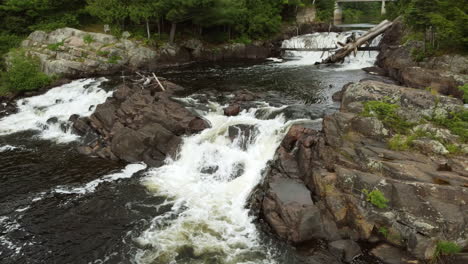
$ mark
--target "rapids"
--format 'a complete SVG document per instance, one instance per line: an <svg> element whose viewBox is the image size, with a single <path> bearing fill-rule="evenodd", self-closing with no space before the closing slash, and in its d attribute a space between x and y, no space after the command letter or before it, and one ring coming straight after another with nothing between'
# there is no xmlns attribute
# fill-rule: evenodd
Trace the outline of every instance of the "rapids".
<svg viewBox="0 0 468 264"><path fill-rule="evenodd" d="M372 64L376 54L359 54L342 65L327 67L312 66L321 56L316 52L291 52L263 63L199 64L165 70L160 75L187 88L184 98L178 99L210 121L212 128L184 139L176 159L167 159L164 166L152 169L143 164L125 164L79 155L74 148L82 139L71 132L69 119L70 115L90 116L96 107L112 95L112 89L105 89L106 78L78 80L50 90L45 94L17 100L18 113L0 119L0 182L2 189L0 198L0 263L96 263L181 264L224 263L228 264L249 263L301 263L294 249L265 232L249 213L247 203L250 193L262 180L263 174L288 128L297 121L319 129L321 118L339 107L330 96L348 82L373 77L358 69ZM233 117L224 116L222 110L225 95L239 89L245 89L265 94L265 101L255 102L251 109ZM346 38L349 34L324 33L296 37L283 43L285 47L324 47ZM234 125L242 132L233 138L229 131Z"/></svg>

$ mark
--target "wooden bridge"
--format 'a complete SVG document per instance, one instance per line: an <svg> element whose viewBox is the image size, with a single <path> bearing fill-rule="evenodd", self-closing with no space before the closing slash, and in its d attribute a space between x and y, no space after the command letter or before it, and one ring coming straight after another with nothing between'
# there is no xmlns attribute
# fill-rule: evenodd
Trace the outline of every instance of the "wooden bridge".
<svg viewBox="0 0 468 264"><path fill-rule="evenodd" d="M343 18L343 12L341 4L343 3L358 2L380 2L382 3L381 14L385 14L386 13L386 9L385 6L386 2L397 1L395 0L336 0L335 4L334 17L334 23L335 25L339 25L342 24Z"/></svg>

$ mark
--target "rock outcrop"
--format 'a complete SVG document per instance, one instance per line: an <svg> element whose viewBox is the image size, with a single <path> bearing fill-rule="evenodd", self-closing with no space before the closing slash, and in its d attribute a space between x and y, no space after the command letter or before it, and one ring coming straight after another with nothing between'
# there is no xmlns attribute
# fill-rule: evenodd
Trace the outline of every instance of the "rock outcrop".
<svg viewBox="0 0 468 264"><path fill-rule="evenodd" d="M89 117L80 118L75 116L71 118L75 132L83 136L84 144L78 148L79 152L89 155L95 155L105 159L123 160L127 162L134 162L143 161L151 166L160 166L167 156L174 157L181 142L181 136L199 132L209 126L208 122L188 110L182 104L171 99L175 92L179 91L183 88L167 81L161 81L165 89L163 92L160 87L144 88L123 84L117 87L112 97L103 104L97 106L95 112Z"/></svg>
<svg viewBox="0 0 468 264"><path fill-rule="evenodd" d="M381 50L378 56L376 64L380 67L384 69L387 75L397 80L405 86L424 89L430 87L445 95L452 95L461 99L463 94L457 87L462 85L468 82L468 56L453 54L426 58L421 61L416 61L414 54L423 50L422 43L415 41L408 41L403 44L403 37L407 34L406 29L400 18L394 22L392 27L386 32L380 44Z"/></svg>
<svg viewBox="0 0 468 264"><path fill-rule="evenodd" d="M382 246L374 250L377 257L384 258L385 263L410 263L416 259L432 259L438 240L450 241L466 248L468 244L468 158L465 144L458 137L448 130L423 121L436 114L441 118L454 111L462 111L463 105L459 99L432 94L423 90L413 89L371 81L349 84L343 92L341 110L324 118L322 132L299 125L293 125L277 151L276 157L267 171L265 183L254 196L254 205L261 207L260 215L278 236L292 243L300 243L313 239L324 239L331 242L328 249L347 262L360 252L351 241L366 241L385 243L393 246ZM365 101L381 101L390 100L399 107L397 113L407 120L424 123L412 128L410 135L425 129L432 129L441 135L432 137L425 133L420 139L426 147L430 145L429 140L434 140L443 146L452 139L466 149L460 152L449 154L428 148L421 151L414 143L409 150L401 151L389 149L389 141L395 138L396 133L385 120L363 114ZM384 257L389 254L387 248L391 251L407 250L411 255L402 253L387 261Z"/></svg>
<svg viewBox="0 0 468 264"><path fill-rule="evenodd" d="M111 35L87 32L71 28L62 28L48 33L41 31L36 31L30 34L28 38L22 42L21 47L26 50L29 55L36 56L40 59L41 63L42 69L46 74L73 78L85 76L110 74L115 73L123 69L135 70L146 66L155 60L158 55L157 52L136 42L125 39L118 39Z"/></svg>

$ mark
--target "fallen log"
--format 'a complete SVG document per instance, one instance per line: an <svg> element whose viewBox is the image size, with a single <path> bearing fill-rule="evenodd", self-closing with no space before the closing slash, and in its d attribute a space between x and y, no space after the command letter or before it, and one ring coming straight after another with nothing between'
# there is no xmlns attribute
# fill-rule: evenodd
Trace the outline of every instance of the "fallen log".
<svg viewBox="0 0 468 264"><path fill-rule="evenodd" d="M320 62L315 63L318 64L325 64L338 63L342 63L346 57L353 53L356 54L360 47L361 46L367 43L371 43L373 39L386 31L393 23L392 21L385 20L358 38L353 42L347 43L341 48L335 51L332 55L325 59Z"/></svg>

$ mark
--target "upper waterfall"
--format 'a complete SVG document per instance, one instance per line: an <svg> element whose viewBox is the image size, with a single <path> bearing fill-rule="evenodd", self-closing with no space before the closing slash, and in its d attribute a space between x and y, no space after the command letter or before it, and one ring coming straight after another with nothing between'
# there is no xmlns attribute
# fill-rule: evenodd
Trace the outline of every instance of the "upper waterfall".
<svg viewBox="0 0 468 264"><path fill-rule="evenodd" d="M320 32L297 36L283 41L281 48L286 49L323 49L327 48L338 49L339 47L338 43L346 43L348 39L354 34L356 38L366 33L366 31L358 30L352 30L354 31L338 32ZM286 50L283 55L283 58L287 60L286 65L311 65L316 63L327 57L329 53L328 51L302 51ZM355 57L351 57L338 69L345 70L359 69L373 65L378 54L376 51L358 51ZM370 47L377 47L383 37L379 36L370 43Z"/></svg>

